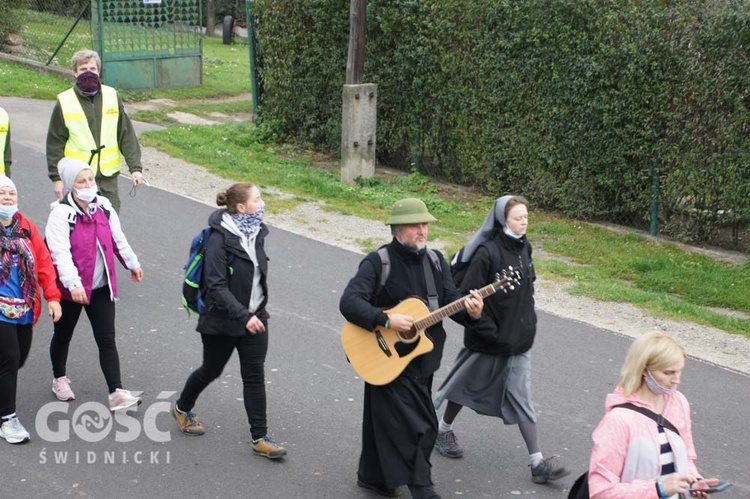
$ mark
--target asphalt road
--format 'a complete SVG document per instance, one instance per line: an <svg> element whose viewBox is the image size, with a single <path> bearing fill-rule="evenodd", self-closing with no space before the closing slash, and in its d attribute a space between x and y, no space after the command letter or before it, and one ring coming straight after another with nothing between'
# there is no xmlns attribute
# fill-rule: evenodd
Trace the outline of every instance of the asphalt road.
<svg viewBox="0 0 750 499"><path fill-rule="evenodd" d="M82 316L70 349L68 372L77 400L57 405L51 391L52 376L48 352L52 323L45 317L38 323L28 363L20 372L17 413L33 437L27 445L13 446L1 442L0 497L184 498L188 497L365 498L374 496L355 487L360 438L362 384L346 361L338 341L342 320L337 308L340 295L362 256L271 227L267 245L271 260L270 349L266 365L270 433L289 450L287 458L274 462L252 455L243 407L238 362L234 357L221 377L203 393L195 409L207 430L203 437L181 435L166 410L190 372L201 364L201 346L194 322L181 307L181 273L191 238L203 227L212 208L156 188L141 188L135 198L129 198L127 181L121 178L123 228L145 269L143 283L130 283L127 272L118 268L121 297L117 310L118 345L125 388L144 391L144 405L126 417L113 420L104 409L106 390L88 320ZM539 415L540 434L544 455L559 454L573 474L550 486L531 483L524 444L516 427L465 410L454 424L466 457L456 461L433 454L433 478L442 497L493 498L525 496L544 499L565 497L576 476L585 470L591 445L590 434L603 413L604 395L612 390L631 339L540 312L539 332L532 352L534 399ZM691 358L684 372L682 390L691 400L699 469L707 476L717 476L735 484L722 498L750 498L750 440L745 429L750 409L750 385L748 377ZM14 154L13 177L20 191L20 209L43 229L53 193L45 172L44 141L51 103L0 97L11 116ZM460 328L449 322L449 340L437 383L443 379L461 345Z"/></svg>

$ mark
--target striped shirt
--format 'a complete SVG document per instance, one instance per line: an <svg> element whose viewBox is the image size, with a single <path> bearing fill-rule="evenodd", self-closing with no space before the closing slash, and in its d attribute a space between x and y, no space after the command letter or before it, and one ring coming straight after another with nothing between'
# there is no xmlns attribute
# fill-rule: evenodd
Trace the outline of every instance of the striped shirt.
<svg viewBox="0 0 750 499"><path fill-rule="evenodd" d="M665 431L664 426L659 426L660 461L661 465L659 482L663 482L666 477L676 472L673 452ZM676 494L668 497L668 499L676 499L680 496Z"/></svg>

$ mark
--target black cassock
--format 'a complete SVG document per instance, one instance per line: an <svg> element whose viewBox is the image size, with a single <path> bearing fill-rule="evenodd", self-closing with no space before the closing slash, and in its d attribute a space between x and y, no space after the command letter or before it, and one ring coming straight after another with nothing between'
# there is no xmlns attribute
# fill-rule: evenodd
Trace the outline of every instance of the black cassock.
<svg viewBox="0 0 750 499"><path fill-rule="evenodd" d="M437 436L438 423L431 396L432 375L439 367L446 335L441 322L426 330L435 345L431 352L413 359L400 376L387 385L375 386L366 383L364 391L363 442L359 465L359 478L364 482L392 487L403 485L432 485L430 456ZM378 325L384 325L387 316L380 309L394 306L408 296L427 296L422 260L426 255L413 253L394 240L388 245L392 268L387 282L378 295L375 307L370 302L380 277L380 259L376 252L369 254L361 263L357 274L352 278L342 296L340 310L347 320L364 328L374 329ZM441 254L441 269L433 269L440 307L461 297L460 292L454 286L448 265ZM464 312L455 316L462 325L467 319Z"/></svg>

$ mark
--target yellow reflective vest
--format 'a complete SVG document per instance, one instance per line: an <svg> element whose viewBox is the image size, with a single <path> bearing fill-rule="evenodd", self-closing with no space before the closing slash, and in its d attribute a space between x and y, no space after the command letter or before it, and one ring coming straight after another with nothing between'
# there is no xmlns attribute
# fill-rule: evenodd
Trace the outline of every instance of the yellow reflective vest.
<svg viewBox="0 0 750 499"><path fill-rule="evenodd" d="M9 116L7 112L2 108L0 108L0 174L5 174L5 151L6 143L10 125Z"/></svg>
<svg viewBox="0 0 750 499"><path fill-rule="evenodd" d="M64 156L78 159L90 165L95 175L99 168L104 176L111 176L120 172L122 159L119 148L117 131L119 116L119 110L117 94L115 89L105 85L101 85L102 101L102 112L99 143L102 149L99 149L91 131L84 111L73 88L59 94L58 98L63 116L69 135L64 152Z"/></svg>

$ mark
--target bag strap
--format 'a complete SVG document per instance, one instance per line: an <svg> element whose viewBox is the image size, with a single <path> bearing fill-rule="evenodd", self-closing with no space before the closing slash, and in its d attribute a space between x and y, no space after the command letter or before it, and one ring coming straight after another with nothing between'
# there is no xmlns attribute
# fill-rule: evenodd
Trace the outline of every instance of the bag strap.
<svg viewBox="0 0 750 499"><path fill-rule="evenodd" d="M428 261L432 261L439 273L442 271L440 260L436 252L429 248L425 251L429 258L423 258L423 265L425 265L425 276L428 295L428 302L431 310L437 310L439 307L438 297L435 285L433 273ZM382 288L384 287L388 279L391 270L389 253L386 246L382 246L377 251L381 264L380 278L376 289L371 298L371 303L375 304Z"/></svg>
<svg viewBox="0 0 750 499"><path fill-rule="evenodd" d="M379 288L382 288L385 284L388 278L390 271L390 260L386 245L376 250L379 256L381 261L381 271L379 284Z"/></svg>
<svg viewBox="0 0 750 499"><path fill-rule="evenodd" d="M428 303L430 310L434 311L440 308L439 303L432 266L430 265L431 258L423 258L422 260L423 264L425 281L426 285Z"/></svg>
<svg viewBox="0 0 750 499"><path fill-rule="evenodd" d="M621 407L629 409L642 414L647 417L655 421L659 426L664 427L679 435L680 434L676 427L668 420L664 418L662 414L658 414L644 407L629 403L624 403L613 406L613 408Z"/></svg>

